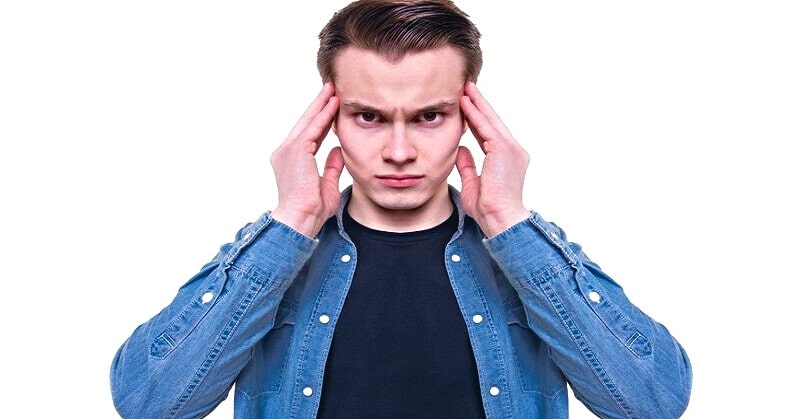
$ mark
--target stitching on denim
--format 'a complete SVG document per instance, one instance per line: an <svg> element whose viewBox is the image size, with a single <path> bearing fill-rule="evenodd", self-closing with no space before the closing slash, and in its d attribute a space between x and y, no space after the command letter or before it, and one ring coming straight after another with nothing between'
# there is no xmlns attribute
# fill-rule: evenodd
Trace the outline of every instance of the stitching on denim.
<svg viewBox="0 0 800 419"><path fill-rule="evenodd" d="M652 357L652 351L648 354L640 354L635 351L632 346L635 341L640 337L649 343L649 339L643 334L637 328L622 311L620 311L616 305L608 301L604 301L594 304L601 305L606 304L614 314L620 318L620 322L625 324L622 326L617 327L609 323L599 311L600 310L589 304L595 314L606 326L609 330L633 355L639 359L646 359ZM625 337L624 326L630 327L633 331L632 335ZM623 329L619 331L615 329Z"/></svg>
<svg viewBox="0 0 800 419"><path fill-rule="evenodd" d="M275 389L265 390L255 394L248 393L245 389L241 388L240 389L237 383L237 391L245 395L250 400L254 400L265 395L272 395L280 393L283 386L285 371L288 364L290 352L290 348L288 345L281 361L281 365L277 375L278 383ZM284 310L289 310L290 305L283 303L287 300L283 300L277 309L275 318L273 318L272 327L269 328L268 334L285 327L292 327L292 332L287 340L291 341L293 338L295 332L296 334L295 322L286 320L276 325L275 321L277 318L277 311L280 311L280 306L285 306ZM288 318L291 316L285 316Z"/></svg>
<svg viewBox="0 0 800 419"><path fill-rule="evenodd" d="M303 337L303 341L297 363L297 373L291 398L290 407L290 418L297 418L300 405L300 389L303 385L301 371L304 371L309 357L309 342L317 325L314 314L318 312L321 302L324 298L327 292L327 285L335 274L333 274L339 265L334 262L328 264L330 267L327 271L313 308L312 313L308 320L309 324L306 328L306 332ZM351 283L354 271L357 261L357 251L353 245L353 257L349 264L349 277L348 284ZM342 253L343 249L347 248L348 243L342 240L331 255L335 261L336 256ZM325 325L332 331L339 316L335 316L331 320L333 324ZM323 362L320 367L323 374L325 366ZM320 375L320 368L315 372L315 376ZM344 300L339 301L339 310ZM319 395L316 393L315 398L319 401ZM346 298L346 290L342 295ZM328 351L330 344L330 340L328 340Z"/></svg>
<svg viewBox="0 0 800 419"><path fill-rule="evenodd" d="M634 335L632 335L627 344L628 348L632 350L632 346L639 340L643 338L647 340L641 333L637 331ZM648 357L653 354L649 354L651 355L647 355Z"/></svg>
<svg viewBox="0 0 800 419"><path fill-rule="evenodd" d="M256 297L263 288L263 284L252 282L250 288L246 294L226 327L220 334L207 356L182 394L170 410L166 417L172 418L176 417L185 406L194 394L196 389L202 384L209 371L214 365L218 359L220 354L227 344Z"/></svg>
<svg viewBox="0 0 800 419"><path fill-rule="evenodd" d="M357 263L357 251L353 245L353 252L351 261L346 265L348 268L347 287L338 294L342 297L336 303L337 310L340 314L350 287ZM331 316L329 323L324 327L326 338L323 342L327 343L325 350L320 354L322 359L327 360L334 332L339 316ZM320 313L321 303L325 298L324 297L328 294L329 284L333 276L329 276L324 283L318 298L315 302L312 313L311 321L316 322ZM314 372L314 378L323 377L327 362L320 362L318 367ZM342 242L339 246L334 254L334 258L343 253L347 246L347 242ZM316 411L321 397L315 397L313 410Z"/></svg>
<svg viewBox="0 0 800 419"><path fill-rule="evenodd" d="M550 286L549 281L536 281L553 308L561 318L563 326L567 329L574 342L578 347L585 360L590 366L597 377L605 387L611 397L629 418L636 418L633 411L615 385L608 376L604 368L572 320L570 316L559 299L556 291Z"/></svg>
<svg viewBox="0 0 800 419"><path fill-rule="evenodd" d="M185 339L197 326L207 313L210 308L210 305L203 310L203 306L195 301L200 298L195 296L191 299L183 310L176 316L172 320L163 332L161 333L152 341L150 346L149 357L159 360L166 359ZM153 353L153 346L160 341L164 341L169 344L170 348L164 352L157 355ZM202 313L198 313L197 318L192 324L181 327L181 323L190 323L187 321L181 322L180 319L185 318L192 318L191 313L202 309ZM180 331L180 338L176 339L173 335L177 334Z"/></svg>
<svg viewBox="0 0 800 419"><path fill-rule="evenodd" d="M232 247L225 256L223 260L226 268L232 265L243 249L249 245L268 225L272 223L272 216L264 215L255 222L251 226L245 227L252 235L247 239L239 239L234 243Z"/></svg>
<svg viewBox="0 0 800 419"><path fill-rule="evenodd" d="M546 221L538 214L534 213L529 219L535 227L545 239L560 250L562 254L573 267L576 264L578 259L576 254L571 249L567 240L560 238L564 235L562 230L552 223ZM549 233L556 233L559 237L559 239L553 239Z"/></svg>
<svg viewBox="0 0 800 419"><path fill-rule="evenodd" d="M502 352L498 339L498 335L492 315L477 277L472 269L472 266L468 259L463 262L462 269L466 271L479 298L483 310L486 315L492 341L492 353L494 356L494 361L499 365L501 382L496 384L501 386L505 390L501 392L503 398L503 416L507 418L512 418L511 413L511 402L509 397L507 374ZM460 308L465 306L460 294L455 290L459 289L454 285L454 276L447 261L448 245L445 248L445 265L451 285ZM459 245L453 244L453 252L461 254L465 252L463 247ZM483 377L481 368L478 368L479 382L487 383L487 378ZM465 322L469 332L469 319L465 318ZM474 354L481 354L484 352L473 349ZM480 393L483 394L483 388Z"/></svg>
<svg viewBox="0 0 800 419"><path fill-rule="evenodd" d="M635 338L640 337L649 343L649 339L636 326L610 299L603 298L602 301L596 303L588 301L582 287L578 285L580 296L598 319L621 344L627 348L632 355L639 359L646 359L652 357L652 351L647 354L641 354L634 350L632 346L636 340ZM587 294L593 291L603 293L602 290L592 285L588 280L583 283L589 290ZM614 316L620 317L618 322L608 319L603 311L609 311ZM575 279L577 283L585 278L585 271L581 270L580 274L576 272ZM625 328L632 329L632 332L627 332Z"/></svg>
<svg viewBox="0 0 800 419"><path fill-rule="evenodd" d="M260 284L268 287L275 287L278 281L265 271L258 266L247 262L244 266L237 264L230 264L230 270L236 272L235 274L237 279L241 278L250 282Z"/></svg>
<svg viewBox="0 0 800 419"><path fill-rule="evenodd" d="M540 287L544 284L549 282L553 278L557 276L563 272L572 268L572 266L568 264L563 265L547 265L543 267L537 271L533 272L530 277L530 282L536 286L532 288Z"/></svg>
<svg viewBox="0 0 800 419"><path fill-rule="evenodd" d="M560 385L556 387L556 391L549 393L544 391L528 388L523 383L523 373L524 369L520 366L520 357L513 346L512 346L511 350L517 372L519 376L520 386L524 394L537 394L548 399L555 400L559 394L566 390L566 384ZM511 331L512 327L520 329L522 333L535 333L530 327L527 321L527 314L523 313L526 318L524 322L519 321L515 319L507 324L509 328L509 338L513 344L513 339Z"/></svg>

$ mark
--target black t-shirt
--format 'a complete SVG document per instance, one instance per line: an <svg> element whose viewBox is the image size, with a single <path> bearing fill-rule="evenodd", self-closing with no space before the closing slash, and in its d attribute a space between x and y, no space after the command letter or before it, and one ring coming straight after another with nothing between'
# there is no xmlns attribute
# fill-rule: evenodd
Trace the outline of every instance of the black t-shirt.
<svg viewBox="0 0 800 419"><path fill-rule="evenodd" d="M344 227L357 248L357 264L353 280L336 326L325 372L318 418L484 418L476 366L465 323L458 306L445 267L445 247L456 230L458 221L456 213L443 223L431 229L407 233L393 233L373 230L356 223L345 210Z"/></svg>

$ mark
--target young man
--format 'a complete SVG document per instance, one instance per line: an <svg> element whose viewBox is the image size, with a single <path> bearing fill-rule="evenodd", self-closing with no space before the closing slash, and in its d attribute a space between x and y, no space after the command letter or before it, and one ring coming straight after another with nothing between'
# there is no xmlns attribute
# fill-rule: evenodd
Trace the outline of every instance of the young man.
<svg viewBox="0 0 800 419"><path fill-rule="evenodd" d="M479 33L467 17L449 1L361 0L338 12L322 31L318 63L325 86L272 157L280 199L276 208L242 230L203 270L182 287L172 304L135 331L116 354L111 376L115 405L124 417L200 417L212 410L236 383L235 417L352 417L567 418L567 380L582 403L601 417L664 418L680 416L688 401L692 373L686 355L667 330L630 303L619 286L586 257L578 245L567 242L562 230L523 207L521 192L529 157L474 85L481 67ZM322 176L318 174L315 154L331 128L341 142L328 156ZM479 175L470 152L458 142L470 128L486 157ZM463 179L461 193L449 188L445 180L455 166ZM353 178L353 186L340 194L337 183L345 166Z"/></svg>

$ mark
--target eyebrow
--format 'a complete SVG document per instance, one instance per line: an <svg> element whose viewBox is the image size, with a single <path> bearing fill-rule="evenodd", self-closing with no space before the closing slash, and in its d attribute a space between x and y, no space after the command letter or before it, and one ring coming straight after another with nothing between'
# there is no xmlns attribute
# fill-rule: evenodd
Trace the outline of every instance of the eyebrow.
<svg viewBox="0 0 800 419"><path fill-rule="evenodd" d="M434 104L417 109L414 113L439 112L453 107L458 105L458 103L454 101L444 100ZM357 111L384 114L385 112L377 108L355 101L347 101L341 105L341 106L353 109Z"/></svg>

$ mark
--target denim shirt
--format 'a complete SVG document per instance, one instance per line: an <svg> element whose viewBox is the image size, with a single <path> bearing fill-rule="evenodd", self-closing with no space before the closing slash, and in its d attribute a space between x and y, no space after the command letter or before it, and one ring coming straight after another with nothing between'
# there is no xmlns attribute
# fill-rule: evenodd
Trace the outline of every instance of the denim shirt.
<svg viewBox="0 0 800 419"><path fill-rule="evenodd" d="M468 331L477 366L486 418L567 418L568 409L567 381L580 401L601 418L672 418L680 416L688 403L692 371L684 350L665 328L634 306L616 283L585 256L578 244L568 242L562 230L536 214L487 240L473 219L463 214L457 191L450 189L459 217L458 229L447 246L444 256L449 278ZM181 288L172 303L147 322L139 326L117 352L110 372L114 404L124 418L202 417L224 400L235 382L235 418L314 418L319 405L326 362L334 330L358 261L358 252L342 227L342 215L350 190L344 192L338 214L327 221L315 241L265 214L239 231L234 242L223 246L217 256Z"/></svg>

